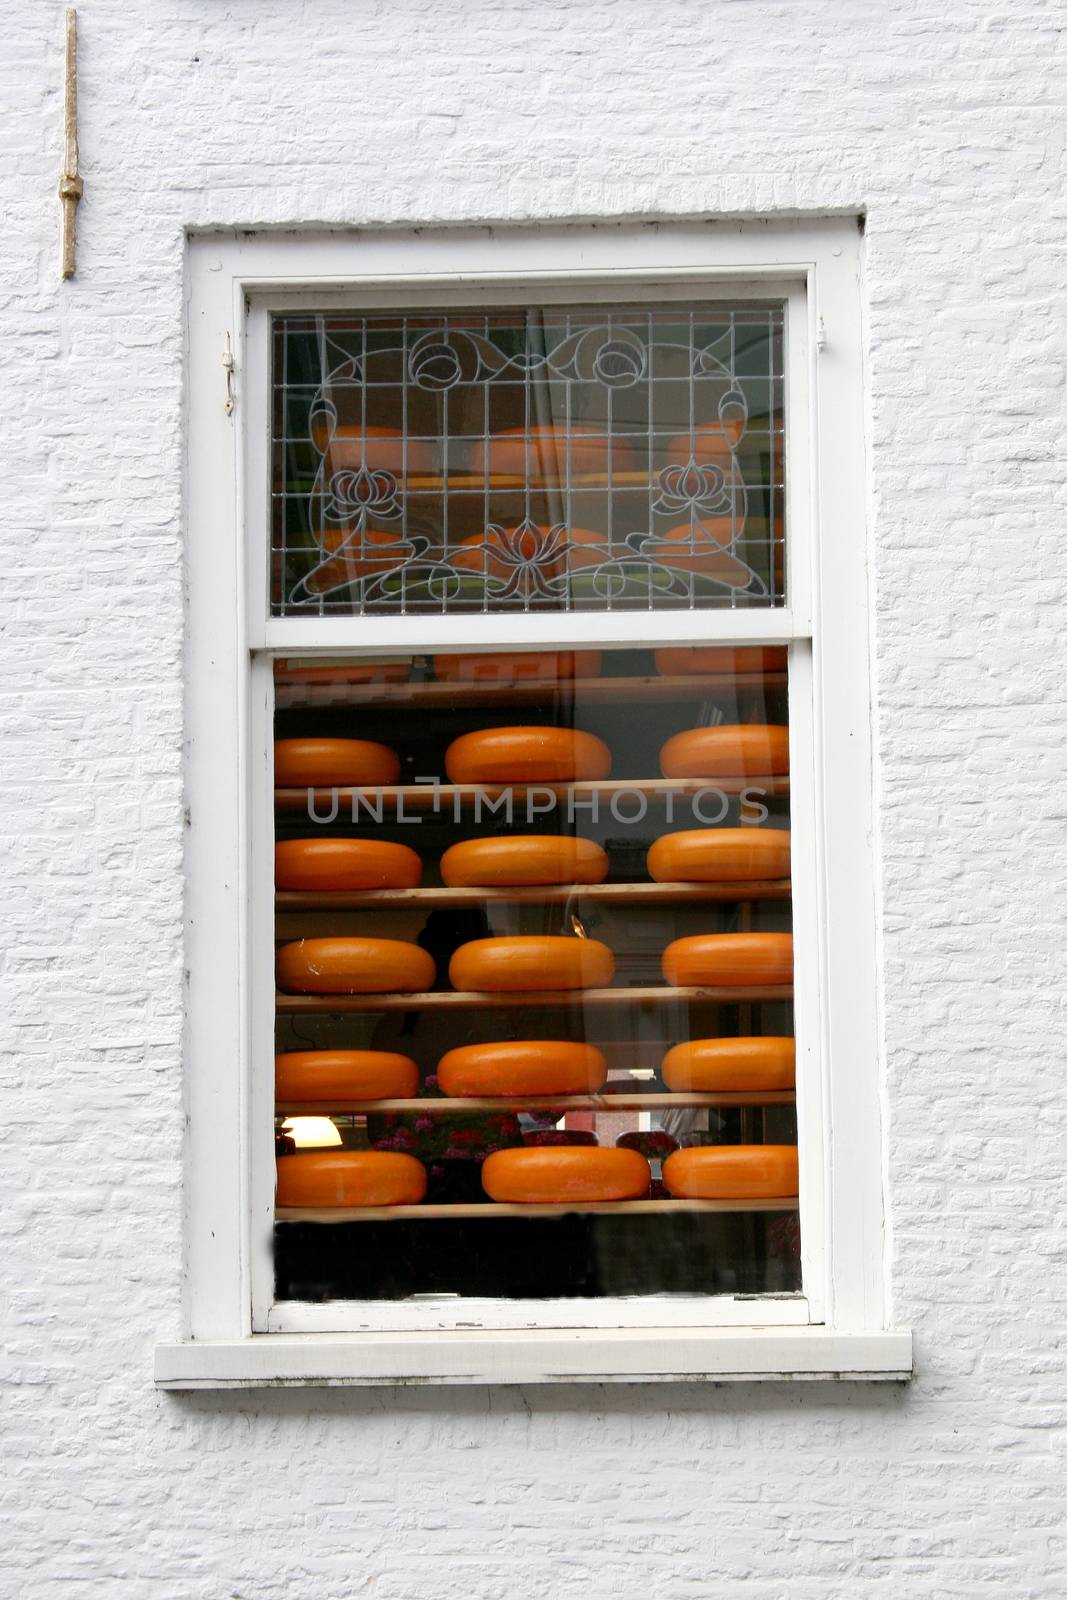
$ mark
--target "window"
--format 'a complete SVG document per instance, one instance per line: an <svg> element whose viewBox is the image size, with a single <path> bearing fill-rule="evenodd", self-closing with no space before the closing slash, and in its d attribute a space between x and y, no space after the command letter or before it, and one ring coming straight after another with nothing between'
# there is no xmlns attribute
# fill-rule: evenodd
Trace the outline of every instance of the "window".
<svg viewBox="0 0 1067 1600"><path fill-rule="evenodd" d="M676 229L447 238L226 245L230 302L208 262L219 245L197 241L191 362L189 879L190 1325L191 1341L160 1354L161 1381L617 1376L907 1370L906 1335L885 1334L858 328L856 227L830 222L801 231ZM227 426L209 388L212 331L237 344L237 410Z"/></svg>

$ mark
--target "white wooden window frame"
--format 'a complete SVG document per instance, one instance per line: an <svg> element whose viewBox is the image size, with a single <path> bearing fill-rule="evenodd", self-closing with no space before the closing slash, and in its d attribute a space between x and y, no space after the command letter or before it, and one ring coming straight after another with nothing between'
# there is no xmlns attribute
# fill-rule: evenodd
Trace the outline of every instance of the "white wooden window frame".
<svg viewBox="0 0 1067 1600"><path fill-rule="evenodd" d="M601 1381L848 1376L902 1378L911 1370L910 1334L890 1326L887 1281L873 797L859 228L853 217L794 224L668 224L296 237L203 235L188 241L186 787L186 1005L185 1292L181 1337L156 1347L156 1382L174 1388L291 1383ZM272 661L277 657L552 645L789 644L797 1088L803 1295L536 1301L272 1303L273 1101ZM394 309L529 303L767 298L786 306L787 604L778 608L539 615L271 618L268 591L270 403L269 324L272 312L303 309Z"/></svg>

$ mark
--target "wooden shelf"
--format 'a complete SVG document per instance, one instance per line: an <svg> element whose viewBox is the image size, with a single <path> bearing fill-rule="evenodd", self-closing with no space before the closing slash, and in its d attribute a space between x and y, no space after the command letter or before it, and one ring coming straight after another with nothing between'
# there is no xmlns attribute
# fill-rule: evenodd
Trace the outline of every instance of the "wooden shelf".
<svg viewBox="0 0 1067 1600"><path fill-rule="evenodd" d="M554 991L511 991L485 992L433 991L410 993L318 995L277 993L276 1009L279 1014L335 1013L471 1009L632 1006L641 1007L706 1004L726 1005L753 1002L791 1001L794 990L789 986L699 988L655 986Z"/></svg>
<svg viewBox="0 0 1067 1600"><path fill-rule="evenodd" d="M426 784L372 787L337 786L316 788L312 791L315 814L323 817L332 806L332 796L337 795L340 816L350 818L355 799L359 818L375 817L379 811L408 816L436 811L445 816L474 807L477 798L484 804L510 793L515 804L523 805L529 791L541 797L547 793L582 805L626 794L628 812L637 794L654 803L665 802L671 794L679 800L710 791L734 797L746 789L763 795L782 796L789 794L789 777L756 775L699 779L655 779L609 780L555 784ZM275 806L281 812L307 812L308 788L275 788ZM506 826L505 813L499 813L499 826ZM490 812L490 822L498 819Z"/></svg>
<svg viewBox="0 0 1067 1600"><path fill-rule="evenodd" d="M466 681L384 684L307 682L287 677L283 669L276 679L276 704L287 708L301 705L359 707L385 707L392 710L526 704L554 701L603 704L642 700L706 700L738 688L783 688L787 679L784 671L678 676L607 677L590 679L522 680L515 682L480 682Z"/></svg>
<svg viewBox="0 0 1067 1600"><path fill-rule="evenodd" d="M281 1101L276 1106L276 1116L289 1117L347 1114L367 1115L393 1113L452 1115L548 1110L613 1112L623 1110L655 1110L673 1107L712 1108L787 1105L795 1103L795 1092L791 1090L776 1091L692 1092L629 1092L547 1096L505 1096L466 1098L438 1096L370 1101L354 1099L307 1102Z"/></svg>
<svg viewBox="0 0 1067 1600"><path fill-rule="evenodd" d="M312 912L371 909L392 910L477 907L487 904L565 904L571 901L622 905L656 903L673 904L790 899L792 883L787 879L716 883L620 883L502 888L457 888L441 887L362 891L276 892L277 912Z"/></svg>
<svg viewBox="0 0 1067 1600"><path fill-rule="evenodd" d="M642 1200L596 1203L533 1204L477 1203L402 1205L374 1208L277 1208L274 1219L279 1222L299 1221L335 1224L354 1221L427 1220L449 1219L453 1220L546 1217L560 1217L570 1215L668 1215L674 1213L723 1213L790 1212L798 1210L798 1198L735 1200Z"/></svg>

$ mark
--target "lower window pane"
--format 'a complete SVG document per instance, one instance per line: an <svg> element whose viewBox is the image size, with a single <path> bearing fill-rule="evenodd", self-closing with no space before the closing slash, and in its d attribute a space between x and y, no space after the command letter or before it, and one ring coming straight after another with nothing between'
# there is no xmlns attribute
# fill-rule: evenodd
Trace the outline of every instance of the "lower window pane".
<svg viewBox="0 0 1067 1600"><path fill-rule="evenodd" d="M786 651L713 648L390 658L381 662L282 660L276 666L277 1119L276 1295L282 1300L403 1299L413 1294L545 1298L609 1295L776 1293L800 1290L793 1030Z"/></svg>

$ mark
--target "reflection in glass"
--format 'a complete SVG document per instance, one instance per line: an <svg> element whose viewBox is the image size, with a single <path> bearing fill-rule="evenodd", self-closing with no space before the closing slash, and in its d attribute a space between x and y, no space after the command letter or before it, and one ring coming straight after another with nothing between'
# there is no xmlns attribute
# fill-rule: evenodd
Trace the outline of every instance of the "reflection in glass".
<svg viewBox="0 0 1067 1600"><path fill-rule="evenodd" d="M276 1278L281 1299L396 1299L427 1293L530 1297L798 1291L786 663L784 649L685 648L395 657L378 662L283 659L276 666L277 1124Z"/></svg>
<svg viewBox="0 0 1067 1600"><path fill-rule="evenodd" d="M784 603L783 313L779 304L724 306L560 307L437 316L284 315L273 322L272 608L276 615L555 610L766 606Z"/></svg>

